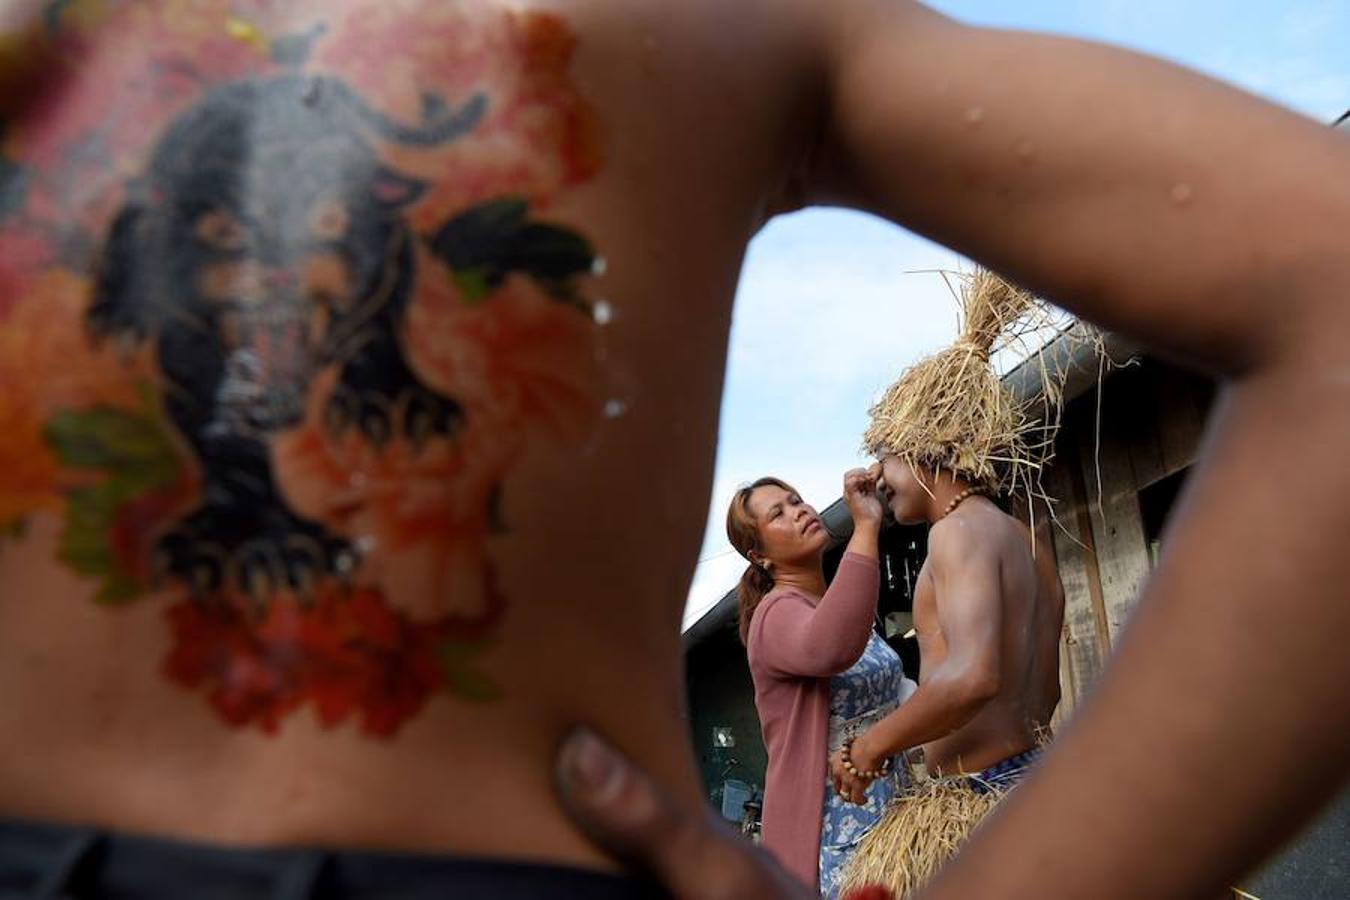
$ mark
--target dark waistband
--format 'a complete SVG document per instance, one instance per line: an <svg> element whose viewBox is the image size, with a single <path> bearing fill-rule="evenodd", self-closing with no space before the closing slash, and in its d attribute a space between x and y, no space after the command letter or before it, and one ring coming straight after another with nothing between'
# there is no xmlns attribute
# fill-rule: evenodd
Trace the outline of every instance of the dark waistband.
<svg viewBox="0 0 1350 900"><path fill-rule="evenodd" d="M648 882L565 866L420 854L302 848L237 848L126 834L94 828L0 819L0 899L37 898L131 900L289 900L377 898L384 900L534 900L538 898L565 900L656 900L665 896Z"/></svg>
<svg viewBox="0 0 1350 900"><path fill-rule="evenodd" d="M1022 780L1043 754L1042 747L1034 747L1028 750L1005 759L967 777L973 787L980 792L990 789L1004 790L1010 788Z"/></svg>

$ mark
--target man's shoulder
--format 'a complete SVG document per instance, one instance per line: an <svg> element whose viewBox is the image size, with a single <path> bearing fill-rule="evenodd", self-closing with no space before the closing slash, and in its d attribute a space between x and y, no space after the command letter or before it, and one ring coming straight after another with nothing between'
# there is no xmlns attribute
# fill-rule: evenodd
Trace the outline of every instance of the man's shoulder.
<svg viewBox="0 0 1350 900"><path fill-rule="evenodd" d="M939 569L955 564L968 565L982 561L994 562L1012 553L1030 554L1025 527L1021 521L989 503L980 506L957 510L933 525L929 533L928 559Z"/></svg>
<svg viewBox="0 0 1350 900"><path fill-rule="evenodd" d="M953 550L970 550L979 547L985 547L1008 531L1008 516L991 504L986 504L979 507L968 501L932 525L929 534L929 554L949 552Z"/></svg>

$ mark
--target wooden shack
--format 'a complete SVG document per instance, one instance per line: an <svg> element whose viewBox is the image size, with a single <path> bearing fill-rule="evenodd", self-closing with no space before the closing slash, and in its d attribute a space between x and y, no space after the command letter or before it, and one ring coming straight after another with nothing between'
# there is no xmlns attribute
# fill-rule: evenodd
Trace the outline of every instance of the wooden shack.
<svg viewBox="0 0 1350 900"><path fill-rule="evenodd" d="M1212 382L1152 358L1135 355L1124 342L1111 341L1109 362L1083 358L1074 361L1054 459L1044 476L1044 489L1055 501L1052 515L1041 505L1036 516L1027 515L1024 504L1017 504L1019 516L1035 523L1038 542L1054 555L1065 592L1065 626L1061 649L1062 698L1055 721L1065 721L1096 680L1124 626L1156 559L1165 523L1192 464L1198 456L1201 436L1214 391ZM1019 369L1008 376L1016 385L1027 379Z"/></svg>

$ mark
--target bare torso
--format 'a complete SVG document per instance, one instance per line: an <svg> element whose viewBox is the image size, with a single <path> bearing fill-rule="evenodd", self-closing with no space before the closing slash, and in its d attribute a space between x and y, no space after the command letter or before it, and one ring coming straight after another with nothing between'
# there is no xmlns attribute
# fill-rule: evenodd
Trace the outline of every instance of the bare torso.
<svg viewBox="0 0 1350 900"><path fill-rule="evenodd" d="M980 498L964 502L950 517L960 517L968 532L997 550L1002 620L998 693L968 723L950 735L924 745L925 764L934 772L975 772L1036 745L1059 700L1059 644L1064 612L1063 592L1047 547L1039 547L1033 559L1031 534L1024 524L1000 511L994 504ZM914 615L921 656L920 681L947 658L947 645L937 618L942 599L935 588L931 554L919 577L915 592ZM931 532L930 545L944 540L945 526L938 525Z"/></svg>
<svg viewBox="0 0 1350 900"><path fill-rule="evenodd" d="M764 27L753 4L473 1L398 8L383 3L123 4L108 16L75 5L52 32L36 17L4 49L6 85L5 212L0 227L0 530L0 814L88 822L225 842L366 845L601 863L554 806L548 763L563 730L577 720L600 726L696 803L699 792L681 714L678 620L703 523L732 295L744 246L786 184L811 102L791 14ZM524 234L499 220L513 197L530 200L523 222L557 230ZM47 57L17 48L38 34L54 48ZM456 220L469 240L436 240ZM229 150L242 126L255 146Z"/></svg>
<svg viewBox="0 0 1350 900"><path fill-rule="evenodd" d="M962 27L899 0L744 0L365 3L357 30L338 21L346 3L182 2L162 21L155 2L0 5L0 532L0 811L230 841L410 847L603 864L555 807L548 774L558 736L578 720L599 726L692 805L701 802L680 707L678 620L703 525L731 295L746 241L771 207L835 200L878 211L1011 276L1098 324L1242 380L1228 392L1176 536L1119 664L1047 773L966 851L966 873L997 873L1001 890L1037 894L1052 856L1064 893L1090 896L1104 871L1134 871L1117 893L1162 896L1166 872L1211 862L1171 881L1178 896L1202 895L1278 839L1338 775L1339 751L1293 766L1287 746L1326 738L1326 710L1346 709L1344 667L1281 665L1304 657L1340 661L1336 556L1306 536L1345 533L1337 454L1345 452L1344 383L1325 376L1345 359L1347 307L1327 285L1344 284L1344 136L1154 62L1061 39ZM236 448L254 467L213 499L270 515L265 532L283 537L247 551L222 605L210 561L242 551L247 528L215 536L200 526L206 455L191 440L263 435ZM304 279L237 266L241 251L295 257L292 243L248 231L279 217L211 216L213 190L245 205L302 212L317 255ZM561 227L608 260L608 274L577 289L613 305L602 338L570 317L548 273L577 275L577 242L526 222ZM229 117L268 106L273 127L287 101L301 141L241 167L209 159L242 133ZM253 79L268 90L217 96L198 136L152 163L172 121L205 103L213 88ZM1256 657L1290 676L1170 704L1178 676L1230 685ZM1205 733L1254 742L1250 756L1283 776L1252 780L1249 763L1216 773ZM1322 628L1256 633L1246 624L1284 594ZM1258 519L1284 567L1221 566ZM172 392L156 347L168 332L178 364L198 355L216 375ZM352 210L320 203L327 184L346 185L375 231L339 253ZM108 293L160 299L135 315L91 315L98 272ZM1260 477L1293 433L1306 458L1283 481ZM308 328L326 334L334 316L350 325L321 353L286 352ZM1228 632L1203 646L1171 637L1211 630L1214 595L1229 605ZM148 248L112 254L161 279L146 285L100 263L122 240ZM429 454L386 468L371 448L412 440ZM431 272L458 257L460 279L347 278L409 271ZM43 31L76 29L82 48L42 55ZM553 11L562 22L511 31L507 11ZM308 107L341 106L342 130L315 132ZM159 207L143 226L113 227L130 200ZM339 362L376 362L349 380L374 391L337 392ZM1227 830L1196 826L1219 783ZM1142 737L1122 709L1170 711ZM287 174L312 153L324 160L318 184ZM448 397L467 412L452 451ZM979 895L974 880L947 882L944 897ZM1054 854L1026 853L1028 822ZM274 81L287 70L323 76L317 84ZM225 378L222 348L249 348ZM487 242L456 240L481 229L505 231ZM274 318L257 298L288 296ZM157 542L181 536L158 568ZM315 34L304 9L334 20ZM1194 110L1159 125L1158 108ZM532 199L523 223L507 199ZM97 323L106 353L84 340Z"/></svg>

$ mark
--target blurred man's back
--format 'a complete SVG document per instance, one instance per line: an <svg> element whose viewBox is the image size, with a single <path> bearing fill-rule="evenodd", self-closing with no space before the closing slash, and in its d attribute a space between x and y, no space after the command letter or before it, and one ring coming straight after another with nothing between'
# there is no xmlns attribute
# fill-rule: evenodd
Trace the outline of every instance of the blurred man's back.
<svg viewBox="0 0 1350 900"><path fill-rule="evenodd" d="M1170 617L1203 616L1201 595L1222 597L1233 622L1286 594L1323 622L1344 607L1309 535L1343 534L1335 505L1345 444L1338 385L1321 374L1344 362L1347 308L1326 287L1345 282L1345 145L1340 136L1155 61L1071 41L966 28L900 0L317 2L72 2L7 5L0 67L0 795L0 815L110 826L217 842L407 848L600 864L551 799L549 759L566 726L589 721L647 763L692 806L700 793L681 716L678 620L703 525L732 292L746 241L770 212L814 200L871 208L972 255L1092 319L1237 380L1224 430L1198 472L1179 550L1160 571L1159 601L1127 669L1061 744L1060 790L1021 789L1070 890L1099 854L1063 850L1093 835L1059 810L1090 799L1117 831L1093 844L1130 859L1135 840L1179 849L1139 878L1191 868L1191 884L1210 884L1244 846L1266 847L1345 755L1255 784L1248 772L1283 760L1294 726L1253 727L1244 716L1285 709L1263 701L1172 703L1171 683L1226 684L1232 662L1338 658L1307 645L1243 631L1213 655L1164 653ZM1165 811L1203 808L1183 774L1211 761L1212 750L1165 722L1156 736L1131 734L1121 710L1165 707L1182 720L1221 715L1249 752L1203 790L1237 800L1222 834ZM1324 730L1348 679L1282 666L1291 720ZM1276 499L1213 487L1211 470L1251 486L1292 432L1304 456ZM1218 567L1215 551L1259 515L1281 568ZM1187 856L1185 839L1203 832L1216 846ZM986 869L1011 877L1016 852ZM1025 867L1038 880L1045 855L1028 854Z"/></svg>
<svg viewBox="0 0 1350 900"><path fill-rule="evenodd" d="M705 508L731 293L743 247L789 169L802 74L786 33L758 30L752 59L720 4L725 33L697 26L713 14L699 4L475 3L143 3L54 5L6 44L3 218L0 231L0 719L0 810L9 815L84 822L225 842L349 844L594 861L554 808L546 765L565 723L581 718L610 729L695 795L679 708L678 619Z"/></svg>

